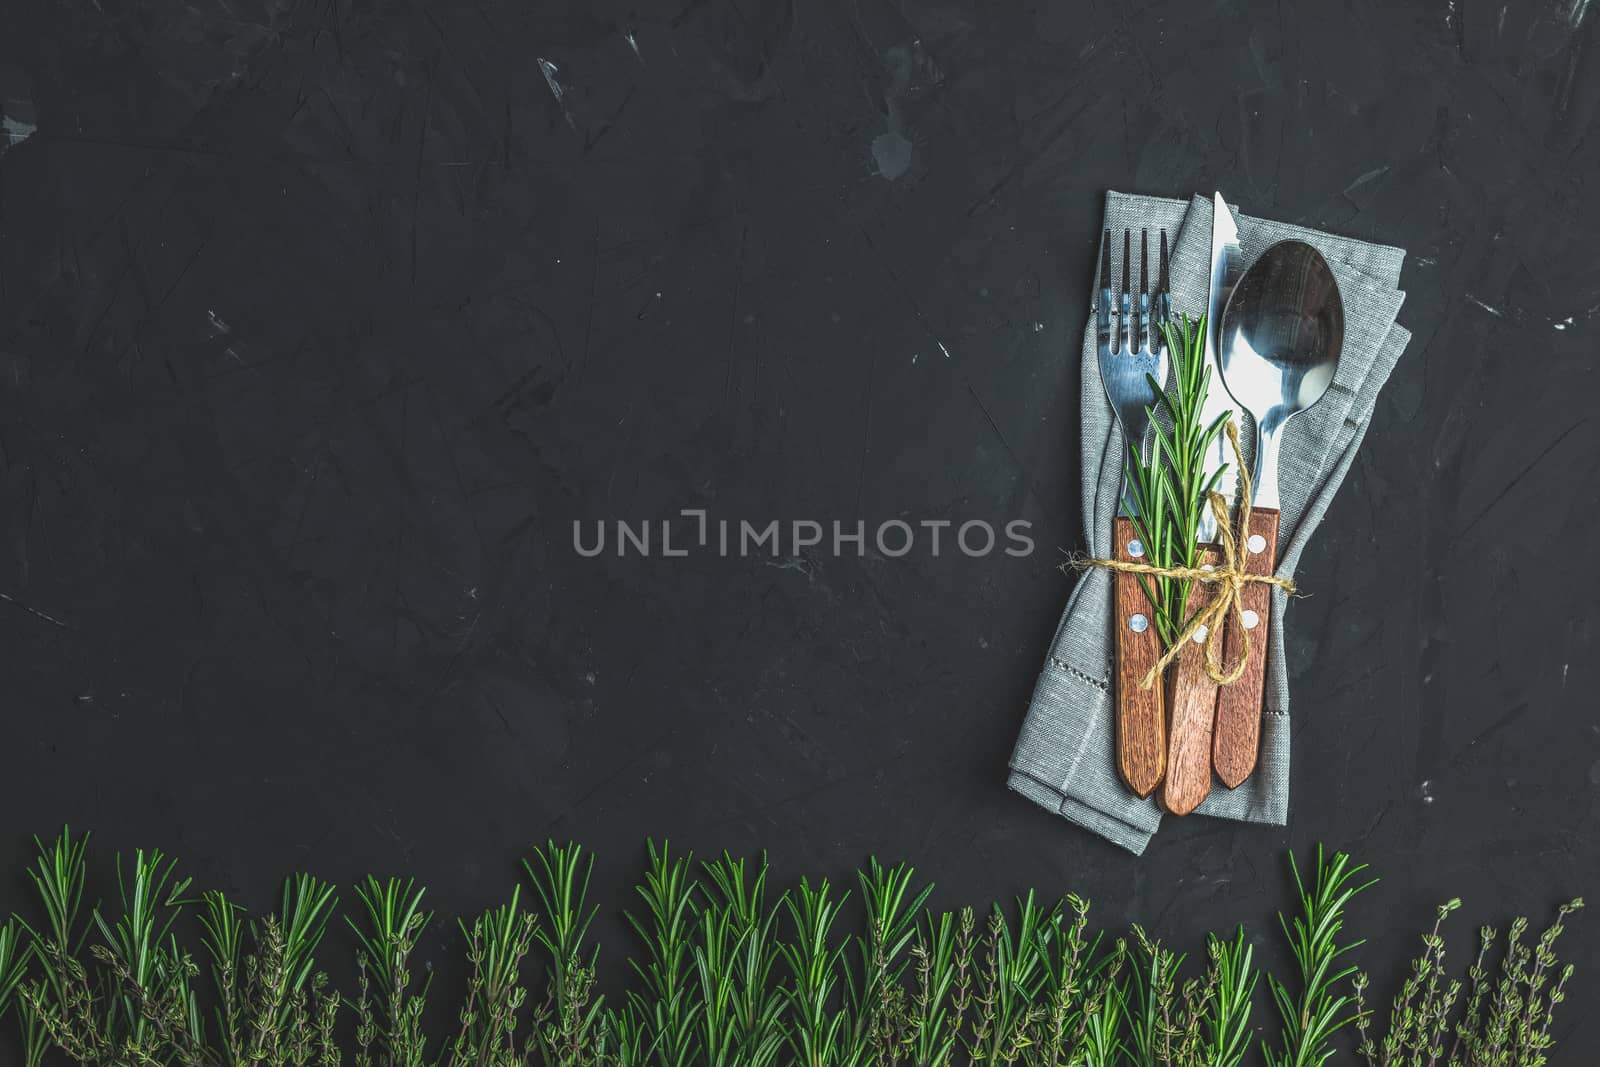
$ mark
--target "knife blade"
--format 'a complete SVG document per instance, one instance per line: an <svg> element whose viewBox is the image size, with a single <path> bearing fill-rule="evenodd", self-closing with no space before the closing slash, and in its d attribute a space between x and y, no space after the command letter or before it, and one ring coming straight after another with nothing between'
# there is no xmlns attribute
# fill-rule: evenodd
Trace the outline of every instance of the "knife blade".
<svg viewBox="0 0 1600 1067"><path fill-rule="evenodd" d="M1223 383L1218 361L1222 316L1232 292L1243 273L1243 260L1237 224L1221 194L1214 193L1209 293L1207 307L1207 328L1204 347L1204 361L1209 374L1209 385L1200 410L1200 424L1205 428L1231 408L1230 398ZM1208 481L1220 471L1221 475L1215 487L1231 504L1237 483L1237 473L1232 463L1226 436L1219 433L1204 457L1203 479ZM1196 535L1199 542L1215 542L1217 537L1215 520L1209 509L1202 509Z"/></svg>

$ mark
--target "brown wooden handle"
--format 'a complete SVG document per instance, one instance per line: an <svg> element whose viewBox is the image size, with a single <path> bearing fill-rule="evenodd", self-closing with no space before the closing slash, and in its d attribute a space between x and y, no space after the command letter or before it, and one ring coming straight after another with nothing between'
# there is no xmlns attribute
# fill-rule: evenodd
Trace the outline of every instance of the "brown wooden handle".
<svg viewBox="0 0 1600 1067"><path fill-rule="evenodd" d="M1248 622L1253 612L1257 624L1249 630L1249 657L1242 677L1219 691L1213 754L1213 762L1218 776L1229 789L1239 786L1253 771L1257 761L1273 586L1263 583L1247 583L1241 592L1240 601ZM1246 543L1238 546L1249 574L1270 575L1275 566L1279 511L1258 508L1251 513ZM1225 659L1234 663L1244 638L1237 618L1229 618L1225 635Z"/></svg>
<svg viewBox="0 0 1600 1067"><path fill-rule="evenodd" d="M1187 641L1173 664L1170 691L1167 698L1169 717L1167 766L1160 801L1167 812L1179 816L1191 813L1209 794L1212 782L1212 736L1217 707L1218 688L1204 669L1204 632L1194 635L1200 639ZM1191 587L1186 608L1191 617L1214 601L1215 586L1195 581ZM1197 566L1215 565L1221 558L1216 546L1203 546L1197 558Z"/></svg>
<svg viewBox="0 0 1600 1067"><path fill-rule="evenodd" d="M1164 686L1159 678L1150 688L1141 688L1139 682L1160 659L1162 651L1153 610L1135 575L1117 572L1114 577L1115 686L1118 767L1127 785L1141 797L1149 797L1160 783L1165 772L1166 750L1164 705ZM1137 536L1132 521L1120 516L1113 523L1114 558L1123 561L1135 561L1128 549ZM1143 628L1136 628L1135 615L1144 620Z"/></svg>

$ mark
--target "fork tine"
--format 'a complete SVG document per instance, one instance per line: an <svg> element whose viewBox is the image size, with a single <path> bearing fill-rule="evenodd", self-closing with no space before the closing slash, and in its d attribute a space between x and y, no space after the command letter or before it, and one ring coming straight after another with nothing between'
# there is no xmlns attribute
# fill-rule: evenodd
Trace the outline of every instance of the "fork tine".
<svg viewBox="0 0 1600 1067"><path fill-rule="evenodd" d="M1131 259L1131 231L1125 228L1122 268L1122 291L1125 295L1131 293L1131 279L1130 275Z"/></svg>
<svg viewBox="0 0 1600 1067"><path fill-rule="evenodd" d="M1119 324L1119 351L1133 352L1132 333L1130 329L1131 313L1131 231L1125 228L1122 267L1122 279Z"/></svg>
<svg viewBox="0 0 1600 1067"><path fill-rule="evenodd" d="M1164 325L1170 322L1170 295L1169 258L1167 232L1163 227L1160 232L1159 262L1155 304L1155 316L1158 323ZM1161 334L1155 348L1159 351L1166 349L1165 336Z"/></svg>
<svg viewBox="0 0 1600 1067"><path fill-rule="evenodd" d="M1108 227L1104 232L1101 250L1100 283L1100 296L1097 302L1096 316L1097 322L1097 340L1102 349L1110 350L1111 288L1111 231Z"/></svg>
<svg viewBox="0 0 1600 1067"><path fill-rule="evenodd" d="M1149 273L1149 252L1148 229L1141 229L1141 238L1140 292L1137 311L1137 338L1140 351L1150 351L1152 338L1154 333L1150 319L1151 308L1148 285Z"/></svg>

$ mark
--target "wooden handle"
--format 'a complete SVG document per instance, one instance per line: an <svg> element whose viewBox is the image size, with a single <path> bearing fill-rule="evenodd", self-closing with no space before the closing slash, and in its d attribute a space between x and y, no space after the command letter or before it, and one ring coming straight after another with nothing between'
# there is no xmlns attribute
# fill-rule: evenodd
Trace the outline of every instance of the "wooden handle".
<svg viewBox="0 0 1600 1067"><path fill-rule="evenodd" d="M1169 718L1167 767L1160 801L1168 813L1182 816L1190 813L1208 796L1212 782L1212 737L1217 708L1218 688L1205 671L1203 634L1196 634L1201 639L1188 641L1174 662L1168 699ZM1189 594L1187 610L1191 616L1214 601L1215 586L1195 581ZM1199 566L1214 565L1221 559L1216 546L1203 546L1196 561Z"/></svg>
<svg viewBox="0 0 1600 1067"><path fill-rule="evenodd" d="M1149 797L1160 783L1165 771L1166 752L1163 684L1159 678L1150 688L1140 688L1139 682L1160 659L1162 650L1152 608L1135 575L1118 572L1114 577L1115 686L1118 768L1127 785L1140 797ZM1118 516L1113 525L1114 559L1133 562L1127 546L1137 538L1132 521ZM1135 629L1135 615L1145 621L1141 629Z"/></svg>
<svg viewBox="0 0 1600 1067"><path fill-rule="evenodd" d="M1232 684L1219 689L1213 757L1217 775L1229 789L1239 786L1253 771L1257 762L1272 595L1272 586L1264 583L1246 583L1241 593L1241 607L1248 622L1253 611L1256 624L1249 630L1250 654L1243 675ZM1240 546L1247 574L1270 575L1275 566L1279 511L1259 508L1251 512L1246 544ZM1225 657L1230 664L1236 659L1243 637L1237 618L1230 618L1225 636Z"/></svg>

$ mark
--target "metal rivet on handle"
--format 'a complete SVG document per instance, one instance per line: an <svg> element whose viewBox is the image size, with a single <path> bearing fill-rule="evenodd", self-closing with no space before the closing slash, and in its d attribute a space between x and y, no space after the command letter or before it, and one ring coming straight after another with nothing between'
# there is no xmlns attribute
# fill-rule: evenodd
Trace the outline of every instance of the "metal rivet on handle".
<svg viewBox="0 0 1600 1067"><path fill-rule="evenodd" d="M1266 539L1261 534L1252 534L1247 541L1247 547L1252 554L1258 554L1264 551L1266 546Z"/></svg>
<svg viewBox="0 0 1600 1067"><path fill-rule="evenodd" d="M1136 633L1143 633L1148 629L1149 621L1145 615L1141 613L1136 613L1129 619L1129 626L1130 630Z"/></svg>
<svg viewBox="0 0 1600 1067"><path fill-rule="evenodd" d="M1258 613L1252 610L1247 609L1242 612L1243 625L1247 629L1254 629L1259 625L1260 619Z"/></svg>
<svg viewBox="0 0 1600 1067"><path fill-rule="evenodd" d="M1133 539L1128 543L1127 550L1129 555L1134 558L1141 558L1144 554L1144 547L1139 539Z"/></svg>

